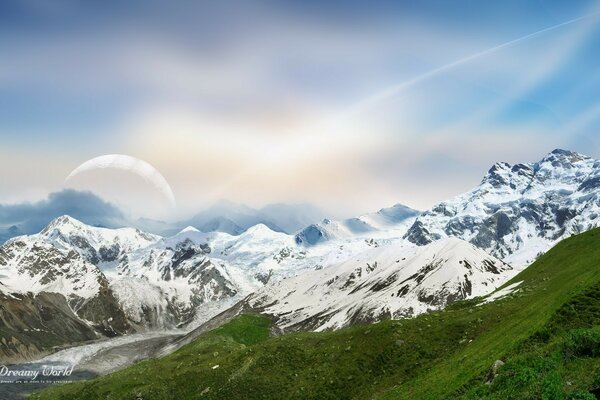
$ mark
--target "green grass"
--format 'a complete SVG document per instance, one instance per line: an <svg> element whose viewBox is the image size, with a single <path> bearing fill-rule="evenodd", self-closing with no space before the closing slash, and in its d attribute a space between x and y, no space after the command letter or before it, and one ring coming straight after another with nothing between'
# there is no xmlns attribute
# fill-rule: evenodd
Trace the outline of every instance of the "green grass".
<svg viewBox="0 0 600 400"><path fill-rule="evenodd" d="M475 379L452 394L451 398L482 399L595 399L590 390L600 395L600 283L575 296L558 310L543 327L521 343L506 356L506 363L492 385L486 385L482 379Z"/></svg>
<svg viewBox="0 0 600 400"><path fill-rule="evenodd" d="M474 300L454 304L445 310L402 321L383 321L377 324L353 327L333 332L292 334L269 338L269 319L256 315L243 315L220 328L204 335L167 357L142 362L107 376L88 381L53 387L32 397L36 399L376 399L592 399L590 392L600 388L600 359L598 353L600 318L600 230L594 230L563 241L509 283L523 281L518 292L496 302L477 306ZM484 383L491 365L499 358L506 362L491 386Z"/></svg>

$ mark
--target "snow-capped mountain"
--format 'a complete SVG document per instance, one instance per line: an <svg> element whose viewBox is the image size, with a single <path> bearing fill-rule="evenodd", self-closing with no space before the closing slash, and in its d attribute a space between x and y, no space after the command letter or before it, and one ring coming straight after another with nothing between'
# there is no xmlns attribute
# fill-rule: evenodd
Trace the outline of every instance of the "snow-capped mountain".
<svg viewBox="0 0 600 400"><path fill-rule="evenodd" d="M379 237L388 237L401 230L405 230L413 223L420 212L410 208L401 204L397 204L391 207L384 208L376 212L362 215L354 218L350 218L340 221L333 221L329 219L324 219L319 223L311 224L303 229L295 235L296 243L307 246L311 246L334 239L341 239L359 235L367 235ZM383 234L378 234L378 232L383 232Z"/></svg>
<svg viewBox="0 0 600 400"><path fill-rule="evenodd" d="M38 234L13 238L0 247L0 280L4 293L56 293L62 295L76 314L107 334L117 334L133 329L166 328L191 321L202 304L249 294L270 280L288 276L329 263L327 249L316 249L309 257L306 250L295 245L293 236L274 231L261 223L236 236L220 232L203 233L192 227L188 227L172 237L164 238L129 228L111 229L91 227L65 215L52 221ZM341 246L338 257L349 252Z"/></svg>
<svg viewBox="0 0 600 400"><path fill-rule="evenodd" d="M64 297L75 314L105 335L123 334L131 329L113 293L109 288L109 282L100 269L91 261L93 246L84 244L81 236L75 234L69 239L59 232L62 227L67 231L77 227L71 223L83 224L71 219L56 220L41 233L36 235L13 238L0 247L0 279L4 285L3 292L7 294L24 294L57 293ZM71 240L78 245L67 244Z"/></svg>
<svg viewBox="0 0 600 400"><path fill-rule="evenodd" d="M237 235L258 224L263 224L275 231L291 234L312 223L319 221L325 217L324 212L311 204L271 204L258 209L228 201L222 200L182 223L193 226L204 232L217 231Z"/></svg>
<svg viewBox="0 0 600 400"><path fill-rule="evenodd" d="M206 235L190 227L168 239L162 239L151 245L132 253L126 262L121 262L111 276L111 286L127 314L135 325L146 325L166 327L191 321L198 307L206 303L236 296L240 290L237 283L231 275L228 266L218 260L210 258L211 249L206 242ZM197 241L193 240L196 233L199 237Z"/></svg>
<svg viewBox="0 0 600 400"><path fill-rule="evenodd" d="M510 165L506 163L497 163L488 172L479 186L468 192L438 204L418 217L404 237L417 245L424 245L448 236L459 237L481 248L516 267L525 267L538 256L564 237L590 229L599 225L600 203L600 162L578 153L556 149L536 163Z"/></svg>
<svg viewBox="0 0 600 400"><path fill-rule="evenodd" d="M50 223L37 235L32 236L51 244L60 249L72 249L76 251L87 261L104 269L108 269L120 262L124 262L130 254L136 250L147 246L158 241L161 237L149 234L133 228L126 228L112 229L92 227L68 216L61 216Z"/></svg>
<svg viewBox="0 0 600 400"><path fill-rule="evenodd" d="M246 300L249 307L274 317L279 328L286 330L310 329L319 331L338 328L358 322L373 322L385 317L395 318L408 317L443 307L452 302L489 293L515 274L510 266L468 243L457 238L447 238L422 247L401 243L370 250L339 264L267 285Z"/></svg>
<svg viewBox="0 0 600 400"><path fill-rule="evenodd" d="M188 322L194 317L196 307L203 303L237 295L238 288L222 263L213 261L207 257L211 250L205 243L195 243L187 239L188 229L172 238L166 239L130 228L114 229L91 227L67 216L62 216L54 220L38 234L13 238L0 247L0 280L6 288L6 293L56 293L65 297L76 314L106 330L111 329L118 334L132 329L164 328Z"/></svg>

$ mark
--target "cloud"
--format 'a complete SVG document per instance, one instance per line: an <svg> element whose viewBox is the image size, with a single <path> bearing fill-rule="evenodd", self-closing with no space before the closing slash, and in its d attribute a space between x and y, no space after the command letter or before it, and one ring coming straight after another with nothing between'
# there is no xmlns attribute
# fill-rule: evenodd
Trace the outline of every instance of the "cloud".
<svg viewBox="0 0 600 400"><path fill-rule="evenodd" d="M69 189L49 194L47 198L38 202L0 205L0 242L17 235L37 233L54 218L67 214L85 223L96 226L117 227L125 225L125 217L120 209L91 192L84 192Z"/></svg>

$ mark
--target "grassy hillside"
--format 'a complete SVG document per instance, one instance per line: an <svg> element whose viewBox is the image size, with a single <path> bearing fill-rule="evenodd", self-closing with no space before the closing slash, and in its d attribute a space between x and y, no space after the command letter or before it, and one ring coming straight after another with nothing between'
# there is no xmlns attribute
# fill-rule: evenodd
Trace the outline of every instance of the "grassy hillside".
<svg viewBox="0 0 600 400"><path fill-rule="evenodd" d="M447 309L408 320L386 321L373 325L353 327L334 332L293 334L269 338L269 321L262 316L244 315L222 327L203 336L169 356L155 360L148 360L102 378L52 388L32 397L36 399L188 399L434 399L446 398L483 399L529 398L556 399L592 399L600 384L600 230L594 230L563 241L509 283L523 281L516 293L492 303L479 305L473 300L455 304ZM499 358L506 362L491 385L485 384L490 367Z"/></svg>

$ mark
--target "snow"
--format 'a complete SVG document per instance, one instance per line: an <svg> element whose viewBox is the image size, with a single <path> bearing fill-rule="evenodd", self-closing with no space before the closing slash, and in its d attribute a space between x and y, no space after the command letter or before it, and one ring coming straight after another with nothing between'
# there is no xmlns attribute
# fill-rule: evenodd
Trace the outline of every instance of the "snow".
<svg viewBox="0 0 600 400"><path fill-rule="evenodd" d="M128 335L105 340L101 340L93 343L69 348L52 354L34 362L35 364L44 363L63 363L74 366L87 362L100 352L107 349L130 343L134 343L143 340L165 336L167 333L163 331L154 331ZM167 334L174 334L178 332L173 330Z"/></svg>
<svg viewBox="0 0 600 400"><path fill-rule="evenodd" d="M182 233L193 232L200 232L199 230L192 226L187 226L187 227L183 229L178 233Z"/></svg>
<svg viewBox="0 0 600 400"><path fill-rule="evenodd" d="M507 265L468 243L456 238L448 238L423 247L419 247L405 242L369 250L342 263L270 284L253 294L249 301L252 307L266 307L264 311L278 318L278 325L283 329L293 329L298 324L307 324L317 331L340 328L351 323L353 319L377 320L384 316L395 318L412 316L443 307L452 298L470 298L488 293L511 277L515 272ZM497 273L490 272L489 265L493 265Z"/></svg>
<svg viewBox="0 0 600 400"><path fill-rule="evenodd" d="M71 217L64 215L54 220L38 235L54 242L58 246L63 246L67 247L72 243L67 239L74 236L85 237L89 243L94 249L98 250L102 245L118 243L124 251L131 251L146 246L159 240L159 236L142 232L134 228L125 228L113 229L89 226Z"/></svg>
<svg viewBox="0 0 600 400"><path fill-rule="evenodd" d="M31 237L24 236L12 239L2 247L7 253L15 255L2 265L0 263L0 278L7 289L12 292L23 293L30 292L37 293L43 291L60 293L68 297L74 295L85 298L92 297L99 291L102 275L96 266L92 265L81 257L67 250L58 249L35 235Z"/></svg>
<svg viewBox="0 0 600 400"><path fill-rule="evenodd" d="M514 292L517 288L522 282L523 281L519 281L512 284L506 286L506 287L496 291L486 297L482 304L488 303L502 298Z"/></svg>
<svg viewBox="0 0 600 400"><path fill-rule="evenodd" d="M147 309L154 310L158 316L164 318L157 325L159 327L168 327L164 320L167 313L168 303L166 299L166 294L161 290L160 286L151 284L147 279L134 277L124 277L120 276L111 283L110 287L115 294L125 314L135 323L142 324L144 315L143 309Z"/></svg>

